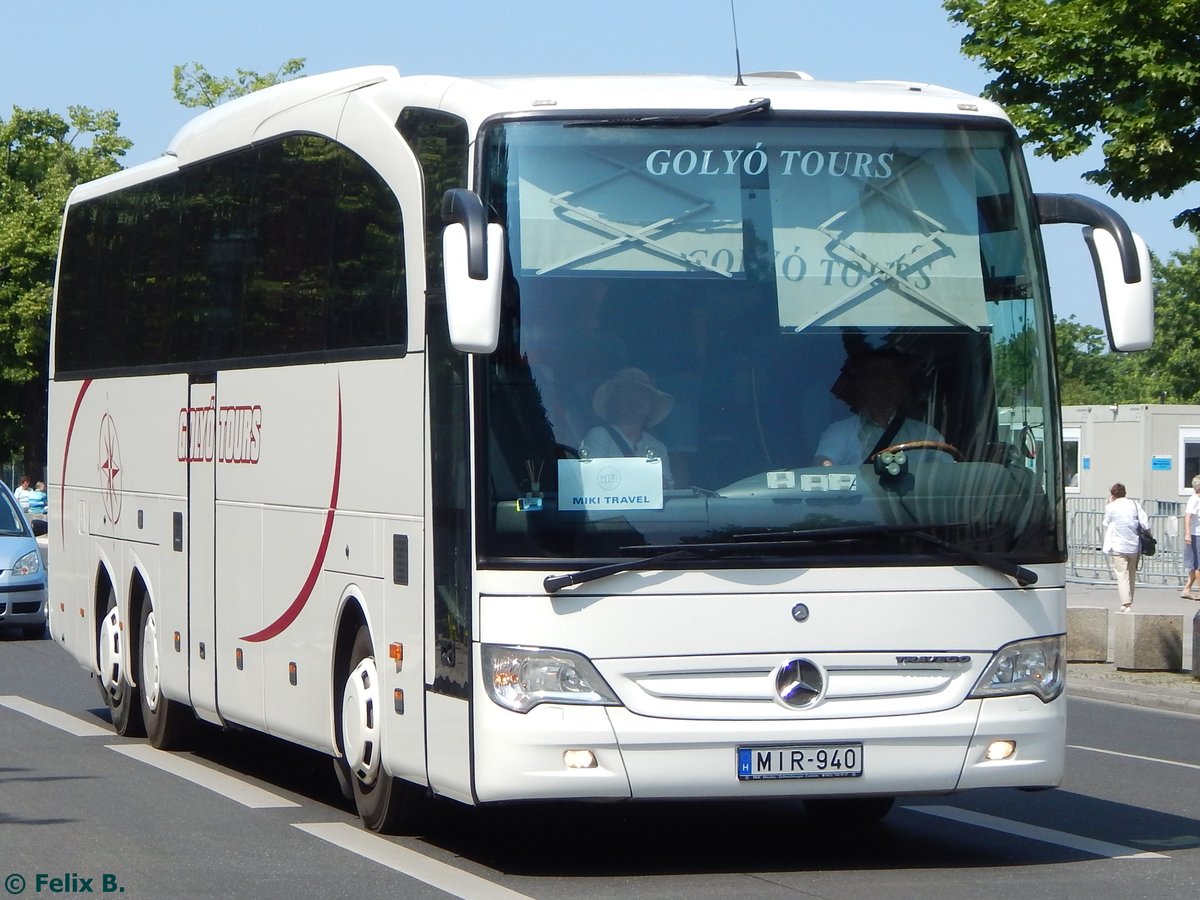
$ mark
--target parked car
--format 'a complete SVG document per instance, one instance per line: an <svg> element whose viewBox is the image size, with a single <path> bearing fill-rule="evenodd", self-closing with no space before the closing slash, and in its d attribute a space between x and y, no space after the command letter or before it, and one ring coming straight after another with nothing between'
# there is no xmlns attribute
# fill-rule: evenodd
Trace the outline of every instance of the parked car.
<svg viewBox="0 0 1200 900"><path fill-rule="evenodd" d="M0 634L12 626L20 629L29 637L40 637L44 635L47 622L47 586L46 571L36 538L47 533L46 519L37 518L31 523L27 520L9 488L0 482Z"/></svg>

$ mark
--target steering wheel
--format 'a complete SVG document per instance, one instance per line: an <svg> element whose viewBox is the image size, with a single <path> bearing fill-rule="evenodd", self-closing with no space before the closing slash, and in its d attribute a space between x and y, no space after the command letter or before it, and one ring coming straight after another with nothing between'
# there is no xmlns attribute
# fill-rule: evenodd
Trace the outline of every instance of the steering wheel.
<svg viewBox="0 0 1200 900"><path fill-rule="evenodd" d="M869 457L865 462L873 462L875 458L884 453L917 450L931 450L944 452L951 456L956 462L962 462L964 457L961 451L950 443L930 440L914 440L891 445L876 452Z"/></svg>

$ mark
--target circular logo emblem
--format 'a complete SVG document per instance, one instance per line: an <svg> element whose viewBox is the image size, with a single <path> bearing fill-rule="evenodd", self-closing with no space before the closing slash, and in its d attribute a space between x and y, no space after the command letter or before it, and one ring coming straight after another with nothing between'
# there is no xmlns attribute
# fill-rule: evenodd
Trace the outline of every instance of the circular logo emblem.
<svg viewBox="0 0 1200 900"><path fill-rule="evenodd" d="M106 412L102 419L99 432L99 466L102 500L109 521L114 524L119 521L121 510L121 458L118 437L114 419Z"/></svg>
<svg viewBox="0 0 1200 900"><path fill-rule="evenodd" d="M600 470L597 477L597 482L600 487L609 491L615 491L621 485L622 479L620 472L616 467L609 466Z"/></svg>
<svg viewBox="0 0 1200 900"><path fill-rule="evenodd" d="M814 706L823 699L827 685L825 673L816 663L804 658L792 658L775 670L774 687L777 700L785 706L794 709L804 709Z"/></svg>

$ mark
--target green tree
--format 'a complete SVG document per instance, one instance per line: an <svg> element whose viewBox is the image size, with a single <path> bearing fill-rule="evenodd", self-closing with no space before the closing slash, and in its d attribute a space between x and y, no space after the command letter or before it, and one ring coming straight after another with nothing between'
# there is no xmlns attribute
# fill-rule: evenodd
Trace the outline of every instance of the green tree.
<svg viewBox="0 0 1200 900"><path fill-rule="evenodd" d="M1121 359L1107 350L1107 340L1102 329L1079 322L1073 315L1065 319L1055 319L1055 340L1061 402L1065 405L1118 402L1121 398L1113 395L1117 385Z"/></svg>
<svg viewBox="0 0 1200 900"><path fill-rule="evenodd" d="M45 460L47 352L52 284L63 208L69 191L77 184L114 172L131 142L118 134L119 122L115 112L71 106L66 118L46 110L32 110L15 107L9 120L0 119L0 229L0 445L7 453L2 462L15 458L30 471L40 471Z"/></svg>
<svg viewBox="0 0 1200 900"><path fill-rule="evenodd" d="M1196 353L1193 341L1197 332L1196 317L1200 302L1200 244L1186 251L1175 251L1165 263L1156 258L1152 260L1156 291L1155 312L1155 342L1149 350L1128 355L1129 377L1127 384L1128 395L1123 402L1170 403L1200 404L1200 354Z"/></svg>
<svg viewBox="0 0 1200 900"><path fill-rule="evenodd" d="M1056 351L1061 395L1064 406L1098 403L1163 403L1200 404L1200 358L1190 343L1195 331L1195 316L1200 297L1200 244L1187 251L1175 251L1166 263L1152 255L1152 269L1156 292L1154 345L1148 350L1135 353L1110 353L1102 329L1076 321L1075 316L1055 321Z"/></svg>
<svg viewBox="0 0 1200 900"><path fill-rule="evenodd" d="M963 52L997 74L984 93L1005 107L1039 153L1058 159L1081 153L1102 135L1104 164L1084 177L1131 201L1169 195L1200 179L1200 155L1195 149L1200 136L1200 0L942 0L951 20L970 29L962 41ZM1179 212L1174 223L1200 230L1200 207Z"/></svg>
<svg viewBox="0 0 1200 900"><path fill-rule="evenodd" d="M222 77L211 74L202 64L195 62L174 66L173 91L175 99L182 105L189 108L212 108L223 102L281 82L300 77L306 61L302 58L291 58L273 72L262 74L252 70L238 68L234 77Z"/></svg>

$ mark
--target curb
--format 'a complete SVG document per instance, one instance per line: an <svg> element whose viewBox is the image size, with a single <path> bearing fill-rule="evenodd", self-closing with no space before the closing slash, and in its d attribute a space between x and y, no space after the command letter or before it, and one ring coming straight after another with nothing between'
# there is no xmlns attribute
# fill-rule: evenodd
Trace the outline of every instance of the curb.
<svg viewBox="0 0 1200 900"><path fill-rule="evenodd" d="M1104 684L1091 680L1068 677L1066 693L1069 698L1097 700L1200 716L1200 693L1179 693L1158 690L1152 687L1126 684Z"/></svg>

